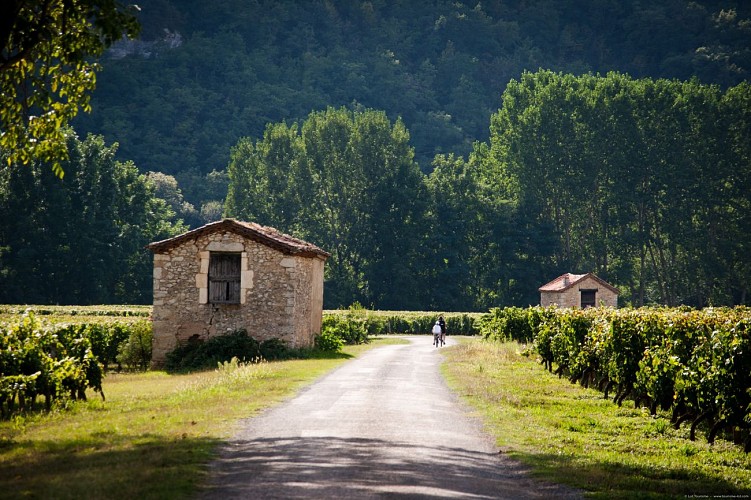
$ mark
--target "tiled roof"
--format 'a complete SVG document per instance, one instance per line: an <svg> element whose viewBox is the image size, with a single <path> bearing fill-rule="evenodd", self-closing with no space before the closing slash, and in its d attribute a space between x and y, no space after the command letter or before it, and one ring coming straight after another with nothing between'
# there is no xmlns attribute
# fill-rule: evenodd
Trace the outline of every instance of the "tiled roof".
<svg viewBox="0 0 751 500"><path fill-rule="evenodd" d="M579 274L565 273L539 288L539 291L562 291L567 289L571 287L576 282L584 278L587 274Z"/></svg>
<svg viewBox="0 0 751 500"><path fill-rule="evenodd" d="M250 222L238 221L234 219L224 219L221 221L213 222L169 239L151 243L146 247L155 253L161 253L204 235L220 231L229 231L280 251L286 254L291 254L309 257L318 257L327 258L331 255L317 246L281 232L273 228Z"/></svg>
<svg viewBox="0 0 751 500"><path fill-rule="evenodd" d="M580 274L564 273L564 274L537 289L541 292L561 292L570 288L583 281L585 278L590 277L605 287L617 294L620 292L614 287L598 277L594 273Z"/></svg>

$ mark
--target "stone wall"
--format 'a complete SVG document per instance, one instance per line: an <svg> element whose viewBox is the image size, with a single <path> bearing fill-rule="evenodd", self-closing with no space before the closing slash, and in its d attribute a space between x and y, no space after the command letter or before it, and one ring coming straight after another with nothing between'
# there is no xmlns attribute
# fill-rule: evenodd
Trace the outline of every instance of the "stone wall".
<svg viewBox="0 0 751 500"><path fill-rule="evenodd" d="M323 259L288 255L267 246L244 238L230 231L199 236L164 253L154 255L153 366L158 367L163 364L166 353L192 338L204 340L242 328L258 341L276 338L283 340L291 347L311 346L321 326L323 291ZM210 304L208 298L208 280L209 258L211 252L235 252L241 255L240 304Z"/></svg>
<svg viewBox="0 0 751 500"><path fill-rule="evenodd" d="M580 290L597 290L596 297L596 302L597 306L604 306L617 307L617 294L592 278L588 277L570 288L561 292L541 292L541 306L547 307L553 305L568 308L579 308L581 305L581 294Z"/></svg>

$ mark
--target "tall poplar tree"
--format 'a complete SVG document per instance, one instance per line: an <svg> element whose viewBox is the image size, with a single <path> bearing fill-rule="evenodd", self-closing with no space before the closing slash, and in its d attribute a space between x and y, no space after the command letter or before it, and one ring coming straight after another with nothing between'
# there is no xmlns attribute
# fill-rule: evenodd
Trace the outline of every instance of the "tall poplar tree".
<svg viewBox="0 0 751 500"><path fill-rule="evenodd" d="M165 201L154 196L154 185L129 162L117 162L114 157L117 145L107 146L101 136L89 136L83 142L70 133L67 146L71 157L62 165L68 173L61 181L48 172L49 164L34 163L27 168L0 169L0 303L70 304L151 303L151 256L144 246L150 242L176 235L186 229L182 223L173 219L174 214Z"/></svg>
<svg viewBox="0 0 751 500"><path fill-rule="evenodd" d="M427 197L422 174L414 160L408 132L400 120L392 124L384 113L370 110L352 111L342 108L331 108L311 113L301 125L270 124L261 140L241 139L233 149L228 171L230 182L226 208L228 215L273 225L279 229L313 241L331 253L326 272L326 307L346 306L356 300L379 308L420 306L428 292L421 288L421 273L411 264L418 261L427 230L424 219L427 208Z"/></svg>
<svg viewBox="0 0 751 500"><path fill-rule="evenodd" d="M747 139L740 139L749 127L747 84L729 90L724 96L720 88L689 81L635 79L619 74L574 76L544 71L524 74L519 82L511 82L503 96L503 106L491 119L491 150L498 169L513 187L520 213L528 214L540 225L551 221L557 241L556 272L593 272L623 288L625 300L637 306L648 303L697 305L746 303L747 261L738 242L748 240L747 176L740 174L748 169Z"/></svg>

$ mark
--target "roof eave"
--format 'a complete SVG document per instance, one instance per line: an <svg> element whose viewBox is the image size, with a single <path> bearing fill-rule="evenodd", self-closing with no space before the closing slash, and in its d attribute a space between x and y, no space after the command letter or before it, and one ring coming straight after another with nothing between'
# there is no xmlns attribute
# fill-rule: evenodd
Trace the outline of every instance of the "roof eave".
<svg viewBox="0 0 751 500"><path fill-rule="evenodd" d="M560 276L549 282L538 289L538 292L545 293L561 293L566 291L585 280L589 276L598 283L616 294L620 296L620 291L594 274L590 272L573 281L570 281L568 285L560 288L551 290L545 288L559 279Z"/></svg>
<svg viewBox="0 0 751 500"><path fill-rule="evenodd" d="M305 257L316 257L325 260L332 255L310 243L308 248L300 248L275 239L233 219L224 219L203 226L171 238L148 244L146 248L155 253L163 253L188 241L196 239L202 235L224 230L229 231L279 251L287 255L293 255Z"/></svg>

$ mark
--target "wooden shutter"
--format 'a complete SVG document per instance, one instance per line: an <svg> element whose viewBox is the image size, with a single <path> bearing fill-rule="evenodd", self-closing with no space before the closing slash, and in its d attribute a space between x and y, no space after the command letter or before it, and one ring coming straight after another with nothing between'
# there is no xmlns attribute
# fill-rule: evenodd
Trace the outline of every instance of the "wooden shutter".
<svg viewBox="0 0 751 500"><path fill-rule="evenodd" d="M597 290L589 290L583 289L580 290L581 294L581 308L583 309L587 307L596 307L596 296Z"/></svg>
<svg viewBox="0 0 751 500"><path fill-rule="evenodd" d="M240 303L240 291L241 259L240 254L224 253L210 253L209 276L209 301L212 303Z"/></svg>

